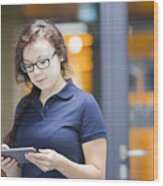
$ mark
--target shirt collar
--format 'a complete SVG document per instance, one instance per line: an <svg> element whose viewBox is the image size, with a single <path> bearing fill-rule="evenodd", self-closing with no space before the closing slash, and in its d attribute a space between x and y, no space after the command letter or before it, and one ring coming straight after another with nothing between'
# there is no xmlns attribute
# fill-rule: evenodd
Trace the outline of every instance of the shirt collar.
<svg viewBox="0 0 163 186"><path fill-rule="evenodd" d="M67 82L63 89L53 96L57 95L56 96L62 99L70 99L74 94L76 90L76 88L74 84L73 83L72 79L70 78L65 81Z"/></svg>

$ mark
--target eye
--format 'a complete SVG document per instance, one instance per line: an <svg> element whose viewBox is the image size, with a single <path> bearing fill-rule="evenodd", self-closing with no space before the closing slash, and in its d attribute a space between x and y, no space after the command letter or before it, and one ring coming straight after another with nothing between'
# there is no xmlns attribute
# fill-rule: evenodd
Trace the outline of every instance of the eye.
<svg viewBox="0 0 163 186"><path fill-rule="evenodd" d="M36 64L41 68L44 68L48 66L49 64L49 59L45 59L45 60L40 61Z"/></svg>
<svg viewBox="0 0 163 186"><path fill-rule="evenodd" d="M48 59L46 59L44 60L39 62L40 65L46 65L44 64L48 63Z"/></svg>
<svg viewBox="0 0 163 186"><path fill-rule="evenodd" d="M24 64L24 66L27 70L28 69L33 67L33 64Z"/></svg>

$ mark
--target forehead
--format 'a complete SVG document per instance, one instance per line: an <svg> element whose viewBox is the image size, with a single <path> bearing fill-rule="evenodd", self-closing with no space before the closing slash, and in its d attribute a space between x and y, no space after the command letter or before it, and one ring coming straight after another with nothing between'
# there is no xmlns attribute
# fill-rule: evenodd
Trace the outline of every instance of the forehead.
<svg viewBox="0 0 163 186"><path fill-rule="evenodd" d="M28 60L30 61L34 61L40 59L42 58L40 57L45 57L49 55L53 52L54 48L50 42L44 39L41 39L37 40L31 43L26 46L23 52L23 58Z"/></svg>

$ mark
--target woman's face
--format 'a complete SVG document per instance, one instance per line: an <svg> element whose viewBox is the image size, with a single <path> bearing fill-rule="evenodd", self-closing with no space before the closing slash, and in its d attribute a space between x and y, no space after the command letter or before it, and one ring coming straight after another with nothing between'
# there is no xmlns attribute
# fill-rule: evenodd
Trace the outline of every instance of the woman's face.
<svg viewBox="0 0 163 186"><path fill-rule="evenodd" d="M59 77L60 79L61 77L61 63L59 58L56 54L54 55L53 55L55 51L54 47L45 39L42 38L26 46L23 53L24 63L26 65L37 64L41 62L41 65L44 65L44 61L47 59L49 59L49 65L48 67L44 69L40 69L35 65L34 68L33 72L28 72L28 75L33 84L39 88L39 89L44 90L52 89L55 85Z"/></svg>

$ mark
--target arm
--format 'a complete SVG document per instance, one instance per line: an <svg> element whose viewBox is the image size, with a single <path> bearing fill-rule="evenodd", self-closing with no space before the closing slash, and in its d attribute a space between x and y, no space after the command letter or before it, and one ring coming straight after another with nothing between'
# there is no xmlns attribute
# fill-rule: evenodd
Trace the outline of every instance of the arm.
<svg viewBox="0 0 163 186"><path fill-rule="evenodd" d="M88 178L99 179L105 179L105 175L106 159L106 140L103 138L95 140L88 142L87 142L82 145L85 159L85 164L79 164L71 161L66 158L62 158L64 159L62 160L58 167L58 170L67 177L70 178L85 178L90 179Z"/></svg>
<svg viewBox="0 0 163 186"><path fill-rule="evenodd" d="M105 175L106 155L106 141L103 137L99 139L90 141L82 144L85 160L85 164L80 164L72 161L60 154L53 150L48 149L42 150L39 151L42 153L30 153L26 155L26 158L37 166L42 170L45 172L48 171L53 170L57 170L67 177L70 178L74 178L101 179L105 179Z"/></svg>

